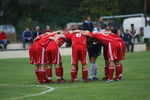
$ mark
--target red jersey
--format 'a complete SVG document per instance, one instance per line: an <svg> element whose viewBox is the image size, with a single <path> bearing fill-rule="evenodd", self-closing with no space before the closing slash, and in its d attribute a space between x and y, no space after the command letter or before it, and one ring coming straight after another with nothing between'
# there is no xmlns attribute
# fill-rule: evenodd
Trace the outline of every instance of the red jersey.
<svg viewBox="0 0 150 100"><path fill-rule="evenodd" d="M36 42L39 44L44 47L46 47L50 41L49 37L54 37L52 36L56 35L56 33L49 35L39 35L40 39Z"/></svg>
<svg viewBox="0 0 150 100"><path fill-rule="evenodd" d="M59 41L58 45L59 47L63 45L65 43L65 39L61 38L59 38L58 41Z"/></svg>
<svg viewBox="0 0 150 100"><path fill-rule="evenodd" d="M86 36L80 33L68 33L66 34L65 35L66 39L71 39L72 44L73 46L76 45L85 45L86 47Z"/></svg>
<svg viewBox="0 0 150 100"><path fill-rule="evenodd" d="M123 41L121 37L113 33L111 33L110 36L114 37L114 39L120 42L122 42Z"/></svg>
<svg viewBox="0 0 150 100"><path fill-rule="evenodd" d="M49 32L52 32L52 30L44 30L43 34L44 33Z"/></svg>
<svg viewBox="0 0 150 100"><path fill-rule="evenodd" d="M91 35L95 38L101 43L105 46L106 46L110 43L108 42L114 42L115 41L113 37L112 37L107 34L93 34Z"/></svg>
<svg viewBox="0 0 150 100"><path fill-rule="evenodd" d="M6 40L7 39L7 35L4 31L3 33L1 32L0 32L0 40Z"/></svg>
<svg viewBox="0 0 150 100"><path fill-rule="evenodd" d="M58 38L58 40L57 38L58 42L57 44L54 40L50 40L49 45L54 46L58 46L59 47L63 45L65 41L65 39L63 38Z"/></svg>

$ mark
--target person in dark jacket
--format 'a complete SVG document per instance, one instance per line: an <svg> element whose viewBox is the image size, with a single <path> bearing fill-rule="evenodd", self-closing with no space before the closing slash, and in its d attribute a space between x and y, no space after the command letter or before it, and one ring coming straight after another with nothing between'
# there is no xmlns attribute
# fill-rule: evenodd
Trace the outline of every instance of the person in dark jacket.
<svg viewBox="0 0 150 100"><path fill-rule="evenodd" d="M83 30L87 30L91 32L93 31L93 22L92 24L91 19L92 18L88 17L87 18L83 23Z"/></svg>
<svg viewBox="0 0 150 100"><path fill-rule="evenodd" d="M35 30L33 33L33 40L39 35L43 34L42 33L40 30L40 28L41 27L37 26L36 25Z"/></svg>
<svg viewBox="0 0 150 100"><path fill-rule="evenodd" d="M32 43L33 38L32 31L30 31L29 27L25 27L27 28L23 31L22 35L23 47L24 49L25 47L25 43L28 42Z"/></svg>
<svg viewBox="0 0 150 100"><path fill-rule="evenodd" d="M134 43L132 41L132 36L129 31L128 29L127 29L124 35L123 39L125 42L127 49L127 51L129 51L133 52L134 48ZM131 46L131 51L129 48L130 44Z"/></svg>

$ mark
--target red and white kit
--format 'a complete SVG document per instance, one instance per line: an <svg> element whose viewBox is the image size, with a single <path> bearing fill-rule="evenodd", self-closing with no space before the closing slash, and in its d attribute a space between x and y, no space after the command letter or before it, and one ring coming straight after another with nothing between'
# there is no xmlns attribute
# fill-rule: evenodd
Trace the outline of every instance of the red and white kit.
<svg viewBox="0 0 150 100"><path fill-rule="evenodd" d="M105 48L104 49L104 57L106 61L108 61L121 60L119 56L120 56L120 53L122 53L120 49L120 43L114 39L114 38L107 34L92 34L93 37L99 40L99 42L103 44Z"/></svg>
<svg viewBox="0 0 150 100"><path fill-rule="evenodd" d="M80 33L68 33L66 34L65 35L66 39L70 39L72 43L72 64L78 64L79 59L80 60L82 64L87 64L87 58L86 60L87 56L87 49L86 36Z"/></svg>
<svg viewBox="0 0 150 100"><path fill-rule="evenodd" d="M49 37L53 36L56 34L46 35L48 34L44 34L39 36L39 40L37 40L31 45L29 50L30 58L30 63L33 64L45 64L46 63L45 60L46 59L45 54L45 49L49 42L50 42Z"/></svg>
<svg viewBox="0 0 150 100"><path fill-rule="evenodd" d="M46 63L49 64L58 64L63 63L61 61L61 57L59 49L60 46L63 45L64 41L65 43L65 39L59 38L58 39L58 43L57 43L53 40L51 40L46 48Z"/></svg>

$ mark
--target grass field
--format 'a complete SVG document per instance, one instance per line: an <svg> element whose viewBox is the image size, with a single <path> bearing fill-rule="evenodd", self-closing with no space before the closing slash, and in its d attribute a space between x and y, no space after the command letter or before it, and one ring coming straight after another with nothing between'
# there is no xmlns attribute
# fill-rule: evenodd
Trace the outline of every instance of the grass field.
<svg viewBox="0 0 150 100"><path fill-rule="evenodd" d="M136 53L127 53L126 56L126 60L123 61L124 71L123 76L123 80L119 82L115 82L107 83L101 80L89 82L90 83L85 83L81 81L81 65L80 67L80 71L78 75L78 81L74 83L73 84L69 83L70 77L70 56L64 56L63 58L64 72L64 77L67 81L63 84L46 84L40 85L36 84L36 78L34 72L34 66L29 64L29 60L28 58L24 59L1 59L0 62L0 100L8 100L12 99L25 100L150 100L150 52L140 52ZM97 62L98 63L99 71L99 75L101 79L103 76L104 62L102 57L100 57ZM44 92L48 90L47 85L48 87L52 87L55 89L52 91L50 91L46 93ZM53 73L54 80L56 83L55 73Z"/></svg>

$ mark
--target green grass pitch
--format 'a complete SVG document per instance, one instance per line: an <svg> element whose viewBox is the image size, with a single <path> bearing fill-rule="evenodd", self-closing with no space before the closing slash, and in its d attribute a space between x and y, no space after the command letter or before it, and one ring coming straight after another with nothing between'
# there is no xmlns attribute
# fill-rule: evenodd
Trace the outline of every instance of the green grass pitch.
<svg viewBox="0 0 150 100"><path fill-rule="evenodd" d="M80 70L78 74L78 81L74 83L73 84L69 83L70 77L70 71L71 65L70 66L71 59L70 61L70 56L63 56L64 76L65 80L67 81L63 84L46 84L40 85L36 84L36 78L34 72L34 66L29 64L29 60L28 58L18 59L1 59L0 62L0 100L9 100L13 99L24 100L150 100L150 52L139 52L135 53L126 53L126 60L123 61L124 70L123 73L123 80L119 82L115 82L107 83L101 80L89 82L90 83L85 83L81 81L81 67L80 65ZM99 75L101 79L104 75L103 68L104 70L104 61L102 55L100 56L97 61ZM39 95L35 95L42 92L49 90L43 86L49 86L55 88L53 91ZM55 74L53 69L53 79L56 83L56 79ZM29 97L29 95L34 95L36 96L33 96Z"/></svg>

